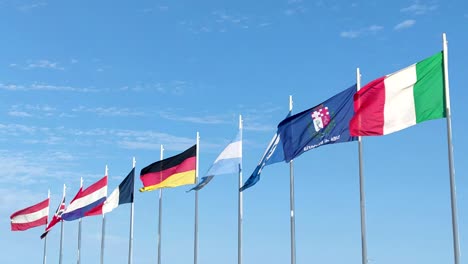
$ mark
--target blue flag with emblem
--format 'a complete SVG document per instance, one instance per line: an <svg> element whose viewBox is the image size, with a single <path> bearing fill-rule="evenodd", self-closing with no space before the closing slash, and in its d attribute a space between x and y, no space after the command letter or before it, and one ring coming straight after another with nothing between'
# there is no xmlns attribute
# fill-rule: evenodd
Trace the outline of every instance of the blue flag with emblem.
<svg viewBox="0 0 468 264"><path fill-rule="evenodd" d="M320 104L302 112L289 117L282 121L278 126L278 134L280 135L283 146L285 160L288 162L307 151L323 145L353 141L358 139L350 135L349 126L350 121L354 114L353 97L357 89L356 85L353 86L339 93Z"/></svg>

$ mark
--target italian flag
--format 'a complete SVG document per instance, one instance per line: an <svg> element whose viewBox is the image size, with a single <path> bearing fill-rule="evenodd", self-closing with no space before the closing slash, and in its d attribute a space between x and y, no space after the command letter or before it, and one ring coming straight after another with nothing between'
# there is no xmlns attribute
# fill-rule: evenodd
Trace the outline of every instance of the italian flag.
<svg viewBox="0 0 468 264"><path fill-rule="evenodd" d="M392 133L406 128L427 120L445 118L444 78L443 61L443 53L440 52L422 61L396 72L372 81L363 87L355 94L354 101L354 106L355 114L350 122L350 132L352 136L361 136L384 135Z"/></svg>

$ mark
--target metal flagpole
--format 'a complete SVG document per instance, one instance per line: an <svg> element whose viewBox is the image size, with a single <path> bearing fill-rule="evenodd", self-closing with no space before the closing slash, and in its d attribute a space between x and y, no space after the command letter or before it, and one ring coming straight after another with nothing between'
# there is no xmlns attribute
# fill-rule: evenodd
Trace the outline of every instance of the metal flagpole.
<svg viewBox="0 0 468 264"><path fill-rule="evenodd" d="M294 191L294 175L293 160L289 161L290 167L290 215L291 247L291 264L295 264L296 262L296 256L295 235L295 212ZM289 109L290 113L292 112L293 104L292 96L290 96L289 99Z"/></svg>
<svg viewBox="0 0 468 264"><path fill-rule="evenodd" d="M366 227L366 221L365 198L364 180L363 169L362 145L362 139L360 135L358 138L358 145L359 167L359 175L360 197L360 202L361 224L361 236L362 264L367 264L367 250ZM356 79L357 91L359 91L361 87L361 79L360 70L361 69L357 68L356 73Z"/></svg>
<svg viewBox="0 0 468 264"><path fill-rule="evenodd" d="M194 237L194 264L197 264L198 256L198 190L195 190L195 216ZM198 174L199 168L198 170L199 158L199 142L200 138L199 136L199 132L197 132L196 137L196 169L195 180L195 184L198 184Z"/></svg>
<svg viewBox="0 0 468 264"><path fill-rule="evenodd" d="M104 262L104 256L105 238L105 226L106 220L104 212L102 214L102 228L101 245L101 254L100 263L103 264ZM105 171L105 176L108 176L108 167L106 164ZM107 197L107 194L106 195Z"/></svg>
<svg viewBox="0 0 468 264"><path fill-rule="evenodd" d="M161 245L162 219L162 189L160 189L159 192L159 207L158 233L158 264L161 264ZM161 143L160 150L160 160L163 160L163 156L164 148L162 144Z"/></svg>
<svg viewBox="0 0 468 264"><path fill-rule="evenodd" d="M78 234L78 251L77 264L80 264L81 262L81 236L82 222L82 218L79 219ZM83 179L81 176L80 181L80 188L84 187L83 186Z"/></svg>
<svg viewBox="0 0 468 264"><path fill-rule="evenodd" d="M62 264L63 254L63 240L64 226L64 222L65 221L61 220L61 226L60 241L60 245L59 260L59 264ZM66 186L64 183L63 188L63 197L65 197L66 193ZM63 202L63 199L62 200Z"/></svg>
<svg viewBox="0 0 468 264"><path fill-rule="evenodd" d="M444 78L445 96L446 112L447 128L448 150L449 163L450 181L451 204L452 216L452 228L453 236L454 258L454 264L460 264L460 259L458 231L457 211L456 198L455 173L453 157L452 131L451 122L450 96L449 91L448 68L448 49L446 35L447 34L443 33L443 52Z"/></svg>
<svg viewBox="0 0 468 264"><path fill-rule="evenodd" d="M132 259L133 253L133 231L134 213L134 203L133 199L131 204L130 219L130 226L129 245L129 249L128 264L132 264L133 258ZM135 169L136 161L135 157L133 157L133 169ZM132 191L134 190L134 186L132 186ZM135 176L134 174L133 176Z"/></svg>
<svg viewBox="0 0 468 264"><path fill-rule="evenodd" d="M43 264L46 264L47 260L46 261L47 257L47 236L45 236L44 241L44 245L43 260ZM50 209L50 188L48 191L49 207ZM49 214L49 209L47 214L48 216ZM46 226L47 228L47 225Z"/></svg>
<svg viewBox="0 0 468 264"><path fill-rule="evenodd" d="M243 209L243 192L240 191L243 182L242 175L242 157L239 166L239 176L238 207L238 264L242 264L242 237ZM242 142L242 138L243 122L242 117L243 116L239 115L239 123L240 137L240 141ZM242 152L242 143L241 144L241 154Z"/></svg>

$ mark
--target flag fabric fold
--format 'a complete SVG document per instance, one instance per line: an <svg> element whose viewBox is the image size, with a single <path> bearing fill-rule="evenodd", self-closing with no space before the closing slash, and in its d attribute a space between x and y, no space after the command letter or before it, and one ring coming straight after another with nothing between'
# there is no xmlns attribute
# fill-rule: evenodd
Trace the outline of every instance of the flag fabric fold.
<svg viewBox="0 0 468 264"><path fill-rule="evenodd" d="M129 203L133 203L134 197L134 182L135 168L133 168L129 174L125 178L113 192L109 195L104 203L102 210L103 214L108 213L122 204Z"/></svg>
<svg viewBox="0 0 468 264"><path fill-rule="evenodd" d="M39 237L42 239L47 236L48 233L52 228L54 226L59 222L62 221L61 215L65 210L66 206L65 205L65 197L64 195L61 201L61 202L57 208L57 209L51 220L47 226L44 233Z"/></svg>
<svg viewBox="0 0 468 264"><path fill-rule="evenodd" d="M265 166L283 161L285 160L284 154L283 147L280 136L277 131L273 137L267 147L260 161L249 178L246 181L240 189L241 192L253 186L260 180L260 176L262 171ZM291 112L289 112L286 118L290 116Z"/></svg>
<svg viewBox="0 0 468 264"><path fill-rule="evenodd" d="M48 216L50 199L48 198L41 202L13 213L10 217L11 223L11 231L23 231L38 226L47 225Z"/></svg>
<svg viewBox="0 0 468 264"><path fill-rule="evenodd" d="M355 115L351 121L350 126L351 134L355 136L365 136L386 135L409 127L421 122L445 117L444 79L443 58L443 52L439 52L429 58L393 73L372 81L364 86L356 94L354 100Z"/></svg>
<svg viewBox="0 0 468 264"><path fill-rule="evenodd" d="M196 144L179 154L153 163L142 169L140 173L140 178L143 184L143 188L140 188L140 192L156 190L162 188L170 188L195 183L196 157L197 144Z"/></svg>
<svg viewBox="0 0 468 264"><path fill-rule="evenodd" d="M214 176L239 172L242 156L242 143L240 130L234 139L233 139L219 155L214 162L204 177L203 177L201 182L191 189L189 191L193 190L197 191L201 189L205 186L212 180Z"/></svg>
<svg viewBox="0 0 468 264"><path fill-rule="evenodd" d="M82 186L74 198L66 209L61 216L63 220L67 221L71 221L87 216L99 215L102 214L102 207L107 195L107 185L108 179L107 175L98 181L84 190L83 190Z"/></svg>
<svg viewBox="0 0 468 264"><path fill-rule="evenodd" d="M293 159L310 150L323 145L353 141L358 138L351 136L349 129L349 123L354 114L353 105L353 97L356 92L357 87L354 85L321 103L311 108L287 118L278 125L278 133L280 134L283 145L284 154L286 162L290 162Z"/></svg>

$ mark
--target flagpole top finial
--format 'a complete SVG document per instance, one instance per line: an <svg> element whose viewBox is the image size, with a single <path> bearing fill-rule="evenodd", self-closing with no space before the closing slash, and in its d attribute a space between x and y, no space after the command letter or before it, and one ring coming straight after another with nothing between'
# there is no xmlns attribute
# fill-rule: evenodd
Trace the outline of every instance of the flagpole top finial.
<svg viewBox="0 0 468 264"><path fill-rule="evenodd" d="M292 111L293 105L293 99L291 94L289 97L289 111Z"/></svg>

